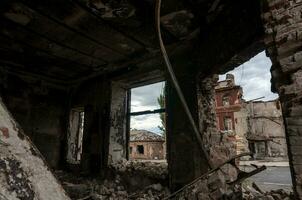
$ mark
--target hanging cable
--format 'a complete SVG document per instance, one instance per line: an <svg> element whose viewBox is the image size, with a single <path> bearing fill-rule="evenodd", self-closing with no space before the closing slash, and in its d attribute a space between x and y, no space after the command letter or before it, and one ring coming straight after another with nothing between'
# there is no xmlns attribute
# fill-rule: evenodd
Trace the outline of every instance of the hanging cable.
<svg viewBox="0 0 302 200"><path fill-rule="evenodd" d="M205 148L204 148L202 140L201 135L192 116L192 114L189 108L185 98L180 87L174 72L168 56L164 45L163 42L161 34L160 21L161 0L156 0L155 14L155 18L156 28L160 46L160 49L166 66L172 81L172 83L175 89L182 104L186 114L189 120L197 139L199 145L205 157L210 168L212 168L212 167L209 161L209 156Z"/></svg>

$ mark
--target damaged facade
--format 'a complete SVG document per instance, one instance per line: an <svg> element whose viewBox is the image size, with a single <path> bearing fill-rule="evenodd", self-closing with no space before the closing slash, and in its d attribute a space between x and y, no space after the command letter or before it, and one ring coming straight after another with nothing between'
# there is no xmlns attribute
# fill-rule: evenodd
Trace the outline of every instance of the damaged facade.
<svg viewBox="0 0 302 200"><path fill-rule="evenodd" d="M154 15L155 1L141 0L137 1L67 0L54 1L17 0L0 2L0 36L0 94L4 103L0 118L0 177L1 181L0 192L4 199L70 199L53 175L52 170L59 170L83 177L98 177L95 181L101 184L100 194L107 193L107 197L94 197L100 199L116 195L118 184L104 193L109 183L104 183L106 179L116 177L119 169L126 171L126 180L132 180L136 183L144 182L145 191L158 190L160 195L155 198L161 199L182 188L173 198L204 199L208 198L217 199L241 194L235 189L243 179L233 164L235 159L228 160L237 153L228 141L226 135L222 137L217 128L215 105L215 85L217 81L215 74L221 74L241 64L264 49L272 61L272 89L279 94L281 104L295 198L302 199L302 156L301 152L302 110L301 98L302 88L301 18L302 2L297 0L274 0L182 1L167 0L162 2L160 19L163 39L174 71L192 116L190 121L185 115L183 104L164 65L158 46ZM166 94L167 150L167 174L163 176L162 189L156 184L160 180L145 180L143 172L138 180L134 168L118 167L127 160L129 153L129 138L127 116L129 112L129 89L163 80L167 81ZM84 127L76 127L70 117L71 111L79 108L84 114L84 120L77 124ZM196 123L202 142L202 149L197 139L196 130L190 126L192 119ZM132 197L122 192L126 199L149 199L133 193ZM79 133L83 130L74 140L73 133ZM200 181L189 184L198 177ZM125 186L131 185L132 181L127 181ZM95 194L88 194L90 199Z"/></svg>
<svg viewBox="0 0 302 200"><path fill-rule="evenodd" d="M144 130L131 130L130 133L129 154L129 158L132 159L136 159L155 160L161 160L165 159L165 138L152 132Z"/></svg>
<svg viewBox="0 0 302 200"><path fill-rule="evenodd" d="M285 128L283 122L282 111L279 99L268 101L256 101L254 100L246 101L241 97L244 95L241 87L235 84L235 77L231 74L226 74L226 80L219 81L215 87L215 97L217 121L217 127L220 131L222 135L226 135L228 141L234 145L238 154L246 152L250 152L253 154L252 159L274 160L287 160L287 150L285 134Z"/></svg>

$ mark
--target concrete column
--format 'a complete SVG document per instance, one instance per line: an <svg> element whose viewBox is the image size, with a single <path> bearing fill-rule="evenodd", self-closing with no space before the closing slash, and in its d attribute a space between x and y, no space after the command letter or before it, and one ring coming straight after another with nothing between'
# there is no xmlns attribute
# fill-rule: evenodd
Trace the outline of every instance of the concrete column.
<svg viewBox="0 0 302 200"><path fill-rule="evenodd" d="M271 71L272 73L272 82L273 90L279 93L282 106L285 123L289 159L295 194L297 198L302 199L302 48L302 17L301 13L302 7L302 2L297 0L267 0L263 12L264 26L266 33L265 41L267 46L267 52L271 59L273 64Z"/></svg>
<svg viewBox="0 0 302 200"><path fill-rule="evenodd" d="M171 190L174 191L188 183L202 174L206 173L208 169L204 156L199 146L191 125L175 90L172 86L170 80L167 83L167 147L169 170L169 179ZM183 76L179 78L178 76L180 85L185 96L189 107L193 115L193 118L198 122L197 88L195 77L191 76Z"/></svg>

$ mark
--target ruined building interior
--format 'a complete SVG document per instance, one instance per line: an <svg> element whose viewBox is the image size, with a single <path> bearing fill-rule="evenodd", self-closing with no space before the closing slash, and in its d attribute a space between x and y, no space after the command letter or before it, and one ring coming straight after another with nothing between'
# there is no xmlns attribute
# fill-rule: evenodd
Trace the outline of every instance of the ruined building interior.
<svg viewBox="0 0 302 200"><path fill-rule="evenodd" d="M151 190L161 194L150 199L242 199L239 184L247 177L266 168L258 166L252 174L239 171L229 151L229 147L220 136L217 130L214 103L214 89L218 74L227 72L265 50L272 63L272 91L279 94L283 113L290 167L293 184L293 198L302 199L302 0L165 0L161 1L151 0L1 0L0 5L0 93L2 101L0 111L0 199L8 200L19 199L25 200L38 199L149 199ZM143 169L149 164L140 164L140 167L122 165L127 162L129 138L127 118L129 111L129 89L166 80L166 106L167 170L156 165L146 175ZM163 41L179 86L167 68L167 58L159 44L157 28L159 21ZM99 187L85 188L85 196L74 195L92 182ZM113 189L105 189L105 184L117 187ZM76 180L69 184L65 183L68 178ZM116 181L110 182L111 177L116 177ZM128 194L121 187L127 187ZM64 192L62 184L68 193ZM79 182L88 184L75 184Z"/></svg>

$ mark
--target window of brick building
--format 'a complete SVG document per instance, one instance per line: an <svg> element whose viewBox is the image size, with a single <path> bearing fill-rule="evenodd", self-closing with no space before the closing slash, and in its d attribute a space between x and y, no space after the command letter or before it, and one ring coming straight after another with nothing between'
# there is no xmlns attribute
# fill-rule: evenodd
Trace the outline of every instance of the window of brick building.
<svg viewBox="0 0 302 200"><path fill-rule="evenodd" d="M224 120L224 128L226 131L231 130L232 130L232 121L231 117L225 117Z"/></svg>
<svg viewBox="0 0 302 200"><path fill-rule="evenodd" d="M140 154L144 154L144 146L142 145L137 145L137 153Z"/></svg>
<svg viewBox="0 0 302 200"><path fill-rule="evenodd" d="M129 149L129 154L133 154L132 153L133 148L131 146Z"/></svg>
<svg viewBox="0 0 302 200"><path fill-rule="evenodd" d="M128 158L131 160L140 160L144 159L151 160L160 160L166 163L166 144L165 140L166 138L166 134L165 93L165 81L138 87L129 88L128 93L127 106L127 116L128 118L127 123L128 151Z"/></svg>
<svg viewBox="0 0 302 200"><path fill-rule="evenodd" d="M229 96L223 96L222 101L223 106L227 106L230 105L230 100Z"/></svg>

